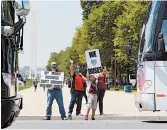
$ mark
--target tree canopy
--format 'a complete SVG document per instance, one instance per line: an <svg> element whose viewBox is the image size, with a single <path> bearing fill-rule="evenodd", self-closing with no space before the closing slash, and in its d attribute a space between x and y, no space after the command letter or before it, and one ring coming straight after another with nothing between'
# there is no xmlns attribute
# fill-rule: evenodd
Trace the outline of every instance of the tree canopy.
<svg viewBox="0 0 167 130"><path fill-rule="evenodd" d="M125 48L128 41L132 48L132 56L137 57L140 35L144 19L147 9L149 2L139 1L81 1L80 4L83 11L82 16L83 14L83 24L77 28L74 36L72 40L72 45L64 50L61 50L59 53L53 52L50 57L48 61L47 69L49 69L51 61L56 61L59 69L65 72L65 74L69 74L69 58L73 59L75 63L85 64L86 62L85 51L92 49L99 49L102 63L106 65L108 70L111 71L111 75L113 75L113 61L116 60L119 72L119 74L124 74L127 63L129 62L131 69L136 68L134 67L135 61L133 60L129 60L125 52Z"/></svg>

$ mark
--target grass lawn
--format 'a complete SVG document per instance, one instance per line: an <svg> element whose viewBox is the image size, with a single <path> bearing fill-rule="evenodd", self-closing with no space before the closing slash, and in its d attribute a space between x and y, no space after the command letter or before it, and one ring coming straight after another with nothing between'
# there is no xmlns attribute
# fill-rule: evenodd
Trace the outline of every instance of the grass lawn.
<svg viewBox="0 0 167 130"><path fill-rule="evenodd" d="M24 89L30 88L32 85L32 80L26 80L26 84L22 86L20 86L18 87L18 91L20 91Z"/></svg>

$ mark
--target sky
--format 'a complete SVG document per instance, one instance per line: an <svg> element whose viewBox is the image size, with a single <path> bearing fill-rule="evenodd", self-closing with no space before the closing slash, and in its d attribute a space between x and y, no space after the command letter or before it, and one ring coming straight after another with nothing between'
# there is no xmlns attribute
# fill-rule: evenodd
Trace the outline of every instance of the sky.
<svg viewBox="0 0 167 130"><path fill-rule="evenodd" d="M24 44L23 46L24 52L19 54L19 64L21 67L25 66L29 66L36 63L32 62L35 60L35 56L37 56L37 67L45 67L47 64L51 52L58 52L63 49L64 51L64 49L72 44L72 39L75 33L76 28L82 24L82 10L80 6L80 1L31 1L30 4L30 9L36 11L30 11L30 12L26 18L26 23L24 27ZM35 24L32 24L34 20L32 18L32 12L35 12L36 17ZM32 49L32 44L36 44L37 46L37 50L35 46ZM31 40L34 39L34 36L36 40Z"/></svg>

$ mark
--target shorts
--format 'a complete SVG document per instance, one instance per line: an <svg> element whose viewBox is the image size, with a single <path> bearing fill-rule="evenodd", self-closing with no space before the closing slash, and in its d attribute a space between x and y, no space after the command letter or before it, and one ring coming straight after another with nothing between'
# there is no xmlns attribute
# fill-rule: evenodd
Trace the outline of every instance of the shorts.
<svg viewBox="0 0 167 130"><path fill-rule="evenodd" d="M96 109L97 107L97 94L90 94L89 92L88 99L88 108L92 109Z"/></svg>

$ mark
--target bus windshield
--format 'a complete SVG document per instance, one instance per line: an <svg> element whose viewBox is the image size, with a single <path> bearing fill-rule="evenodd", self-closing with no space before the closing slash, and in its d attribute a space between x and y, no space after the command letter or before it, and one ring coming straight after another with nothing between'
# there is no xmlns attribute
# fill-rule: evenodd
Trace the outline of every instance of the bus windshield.
<svg viewBox="0 0 167 130"><path fill-rule="evenodd" d="M142 37L143 39L141 45L142 45L140 49L141 52L139 53L144 53L148 51L151 51L151 48L153 44L154 37L156 25L157 20L158 16L159 9L161 1L160 3L160 1L156 1L152 3L151 11L148 19L147 23L145 23L145 27L146 26L144 31L142 35L143 35Z"/></svg>

